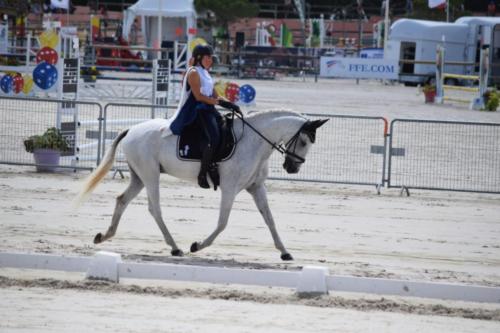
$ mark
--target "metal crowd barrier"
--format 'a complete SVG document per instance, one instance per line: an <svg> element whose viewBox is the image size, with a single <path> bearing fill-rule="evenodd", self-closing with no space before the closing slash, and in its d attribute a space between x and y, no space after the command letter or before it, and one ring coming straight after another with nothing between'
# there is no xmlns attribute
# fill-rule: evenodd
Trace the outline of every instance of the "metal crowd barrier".
<svg viewBox="0 0 500 333"><path fill-rule="evenodd" d="M307 114L309 119L332 118L318 132L318 140L307 157L307 161L298 175L289 175L282 169L283 157L275 152L272 156L269 164L270 178L303 181L374 185L378 187L383 185L385 162L387 121L380 117L333 116L331 115ZM176 108L171 107L153 107L149 105L136 105L111 103L106 105L104 109L104 123L103 128L106 139L102 144L105 149L121 131L144 120L155 118L166 118L172 115ZM123 154L119 146L117 151L114 168L118 170L126 170L128 167L125 162Z"/></svg>
<svg viewBox="0 0 500 333"><path fill-rule="evenodd" d="M333 115L307 114L309 119L330 118L317 133L317 141L307 156L307 160L298 174L291 175L282 170L283 157L275 151L269 161L269 178L299 181L368 185L375 185L378 189L386 183L389 188L444 190L471 192L500 193L500 124L396 119L391 122L389 134L387 121L380 117L364 117ZM25 151L23 142L30 136L43 133L47 128L59 126L71 145L71 151L63 154L58 167L77 169L93 169L100 161L106 149L119 132L140 122L154 118L168 118L175 111L173 107L111 103L103 108L97 103L44 99L0 97L0 164L35 165L32 154ZM118 170L128 169L119 147L114 168Z"/></svg>
<svg viewBox="0 0 500 333"><path fill-rule="evenodd" d="M388 173L387 186L392 187L456 191L494 193L500 193L500 124L463 122L394 119L391 124L389 147Z"/></svg>
<svg viewBox="0 0 500 333"><path fill-rule="evenodd" d="M282 166L284 159L279 153L273 152L269 164L269 178L276 179L315 182L372 185L379 187L383 186L386 155L387 130L388 124L383 117L369 117L337 115L311 114L304 115L312 120L323 118L331 118L318 130L316 143L312 147L307 156L306 161L298 174L292 175L286 173Z"/></svg>
<svg viewBox="0 0 500 333"><path fill-rule="evenodd" d="M101 148L100 131L100 119L102 119L102 107L96 103L34 98L0 97L0 163L18 165L36 165L31 153L26 152L23 141L34 135L42 135L49 127L58 127L70 145L70 151L62 153L58 167L62 168L83 169L94 169L98 162ZM80 125L86 122L93 122L92 126L85 128Z"/></svg>
<svg viewBox="0 0 500 333"><path fill-rule="evenodd" d="M109 103L104 108L103 137L103 154L108 146L120 132L132 126L144 121L157 118L169 118L177 108L169 106L139 105L120 103ZM118 146L115 161L114 168L120 170L127 170L128 166L125 162L121 146Z"/></svg>

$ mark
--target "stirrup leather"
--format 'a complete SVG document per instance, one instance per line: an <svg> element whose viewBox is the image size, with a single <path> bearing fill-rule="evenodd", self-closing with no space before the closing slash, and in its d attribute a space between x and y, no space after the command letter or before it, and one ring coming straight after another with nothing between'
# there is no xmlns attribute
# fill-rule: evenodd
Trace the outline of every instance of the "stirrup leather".
<svg viewBox="0 0 500 333"><path fill-rule="evenodd" d="M208 170L208 173L211 179L214 186L214 190L217 190L217 188L220 184L220 178L218 170L218 166L216 163L212 163Z"/></svg>

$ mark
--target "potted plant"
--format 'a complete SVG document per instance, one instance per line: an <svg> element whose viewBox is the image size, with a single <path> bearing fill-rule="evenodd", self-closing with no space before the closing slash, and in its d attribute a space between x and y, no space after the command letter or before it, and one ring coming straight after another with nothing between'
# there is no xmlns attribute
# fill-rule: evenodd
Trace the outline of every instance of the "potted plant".
<svg viewBox="0 0 500 333"><path fill-rule="evenodd" d="M490 111L496 111L500 103L500 98L498 92L495 90L488 90L483 94L485 110Z"/></svg>
<svg viewBox="0 0 500 333"><path fill-rule="evenodd" d="M24 141L24 145L27 152L33 153L37 171L40 172L54 172L58 165L61 153L68 150L69 146L66 140L58 129L54 127L50 127L41 135L35 135L30 137Z"/></svg>
<svg viewBox="0 0 500 333"><path fill-rule="evenodd" d="M425 84L422 89L423 92L425 97L425 103L434 103L436 95L436 86L431 84Z"/></svg>

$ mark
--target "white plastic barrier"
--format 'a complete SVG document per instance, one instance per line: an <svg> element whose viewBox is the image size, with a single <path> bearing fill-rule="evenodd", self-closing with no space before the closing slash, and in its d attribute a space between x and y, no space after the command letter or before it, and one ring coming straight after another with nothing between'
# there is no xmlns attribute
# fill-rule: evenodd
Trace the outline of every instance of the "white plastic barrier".
<svg viewBox="0 0 500 333"><path fill-rule="evenodd" d="M0 268L5 267L59 270L77 272L86 272L86 277L119 282L120 278L160 279L225 284L238 284L294 288L300 294L325 294L329 291L353 292L393 295L482 302L500 303L500 288L492 287L426 282L418 282L387 279L329 275L327 267L315 266L306 266L300 271L244 269L171 264L147 263L129 263L123 262L119 254L102 251L96 254L93 258L39 254L0 253Z"/></svg>

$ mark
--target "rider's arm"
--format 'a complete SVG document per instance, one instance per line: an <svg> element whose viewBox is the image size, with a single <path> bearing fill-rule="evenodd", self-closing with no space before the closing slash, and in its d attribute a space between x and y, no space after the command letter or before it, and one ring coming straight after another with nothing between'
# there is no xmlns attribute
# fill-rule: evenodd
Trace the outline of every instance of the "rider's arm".
<svg viewBox="0 0 500 333"><path fill-rule="evenodd" d="M218 99L216 98L205 96L201 94L201 84L200 77L196 70L191 70L188 75L188 82L191 88L191 90L196 100L200 102L212 105L217 105L218 103Z"/></svg>
<svg viewBox="0 0 500 333"><path fill-rule="evenodd" d="M212 97L216 99L220 99L221 98L218 94L215 89L213 89L212 96Z"/></svg>

